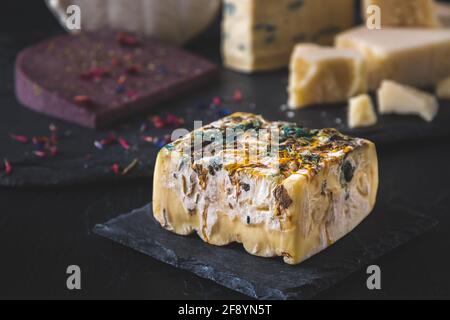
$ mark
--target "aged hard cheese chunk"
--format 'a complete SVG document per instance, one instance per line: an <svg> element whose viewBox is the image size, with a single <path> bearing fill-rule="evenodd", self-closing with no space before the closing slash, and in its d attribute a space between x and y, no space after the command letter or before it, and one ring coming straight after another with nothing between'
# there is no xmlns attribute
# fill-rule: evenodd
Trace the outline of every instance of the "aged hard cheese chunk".
<svg viewBox="0 0 450 320"><path fill-rule="evenodd" d="M392 113L399 114L415 114L420 116L426 121L431 122L437 114L439 106L436 97L425 92L390 81L385 80L378 91L379 112L382 114L388 114Z"/></svg>
<svg viewBox="0 0 450 320"><path fill-rule="evenodd" d="M224 9L222 48L224 63L229 68L240 71L247 72L271 70L287 66L289 62L289 56L294 45L300 42L312 42L324 44L331 44L335 35L339 32L348 29L353 25L354 13L354 0L225 0Z"/></svg>
<svg viewBox="0 0 450 320"><path fill-rule="evenodd" d="M344 136L334 129L308 130L291 123L269 122L257 115L237 113L199 129L163 148L158 154L154 178L153 210L156 220L166 229L181 235L187 235L196 232L205 242L215 245L226 245L232 242L240 242L249 253L264 257L282 256L287 264L297 264L333 244L357 226L372 210L375 204L378 184L378 170L376 150L374 144L366 140ZM239 138L225 139L218 138L231 135L230 130L240 130ZM215 137L202 142L194 143L200 137ZM253 159L250 154L259 155Z"/></svg>
<svg viewBox="0 0 450 320"><path fill-rule="evenodd" d="M369 95L364 94L353 98L349 99L348 118L348 124L350 128L357 128L373 126L377 123L377 118L372 101Z"/></svg>
<svg viewBox="0 0 450 320"><path fill-rule="evenodd" d="M372 5L378 6L381 10L381 21L382 27L435 27L439 26L439 22L437 18L434 0L363 0L362 10L363 8L363 15L367 20L367 8Z"/></svg>
<svg viewBox="0 0 450 320"><path fill-rule="evenodd" d="M420 87L434 86L440 80L450 75L450 29L429 29L407 28L397 28L377 30L370 30L365 27L359 27L338 35L336 43L339 48L350 48L359 50L364 56L367 64L369 85L369 89L377 89L384 79L389 79L403 84Z"/></svg>
<svg viewBox="0 0 450 320"><path fill-rule="evenodd" d="M363 57L357 50L338 49L330 47L322 47L311 44L302 44L296 46L292 55L290 67L289 91L289 101L288 103L291 108L301 108L310 105L320 103L330 103L344 101L357 94L365 92L367 87L366 82L366 70Z"/></svg>
<svg viewBox="0 0 450 320"><path fill-rule="evenodd" d="M436 94L439 98L444 99L450 99L450 77L447 78L439 82L436 90Z"/></svg>

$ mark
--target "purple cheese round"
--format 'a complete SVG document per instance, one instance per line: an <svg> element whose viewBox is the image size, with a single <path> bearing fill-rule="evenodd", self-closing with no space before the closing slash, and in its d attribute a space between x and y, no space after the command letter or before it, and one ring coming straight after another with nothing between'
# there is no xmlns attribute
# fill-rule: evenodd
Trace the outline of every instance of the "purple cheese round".
<svg viewBox="0 0 450 320"><path fill-rule="evenodd" d="M18 100L25 106L38 112L81 125L96 128L107 126L135 113L149 110L157 104L199 87L208 83L218 76L218 66L183 50L153 39L138 38L130 34L109 32L77 35L63 35L49 39L24 50L17 57L15 69L15 87Z"/></svg>

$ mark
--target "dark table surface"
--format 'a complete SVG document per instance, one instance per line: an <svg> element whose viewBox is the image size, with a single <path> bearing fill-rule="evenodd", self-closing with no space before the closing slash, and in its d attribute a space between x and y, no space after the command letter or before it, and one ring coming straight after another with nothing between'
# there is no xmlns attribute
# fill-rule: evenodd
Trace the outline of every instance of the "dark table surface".
<svg viewBox="0 0 450 320"><path fill-rule="evenodd" d="M178 270L93 234L92 227L120 214L145 205L151 200L151 181L147 179L118 183L98 184L45 188L0 188L0 298L132 298L155 299L211 299L246 298L241 295L186 272ZM440 221L439 225L432 230L377 261L382 271L382 290L374 292L367 289L365 269L356 273L340 284L316 297L324 299L393 298L450 298L450 211L450 171L449 167L450 155L449 137L425 141L412 141L396 145L379 146L380 172L380 195L384 201L391 203L401 203ZM14 18L32 19L24 25L3 22L0 37L19 47L31 44L36 40L59 30L43 6L37 6L35 12L40 18L36 21L24 12ZM35 126L34 122L26 119L37 116L23 110L15 111L1 105L7 110L0 115L0 125ZM82 272L82 291L69 291L66 287L66 268L70 265L80 265ZM217 45L217 25L208 35L190 45L190 49L202 53L206 42L213 46ZM10 83L1 82L0 95L11 95ZM9 151L1 145L0 157Z"/></svg>

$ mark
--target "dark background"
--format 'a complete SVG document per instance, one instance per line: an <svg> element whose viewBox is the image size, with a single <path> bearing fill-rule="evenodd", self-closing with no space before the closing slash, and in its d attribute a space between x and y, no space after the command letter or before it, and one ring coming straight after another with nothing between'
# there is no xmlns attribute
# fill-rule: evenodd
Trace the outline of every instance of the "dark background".
<svg viewBox="0 0 450 320"><path fill-rule="evenodd" d="M188 273L178 270L92 234L93 225L150 202L151 196L151 181L138 180L124 183L88 185L58 188L0 188L0 298L129 298L162 299L221 299L245 297ZM342 283L318 296L323 299L366 298L400 299L411 298L450 298L450 234L450 189L448 183L450 179L450 145L448 137L379 147L380 167L380 193L386 202L404 204L422 213L436 218L440 223L436 228L377 261L382 270L382 290L377 292L367 291L365 270L358 272ZM30 1L26 3L17 1L3 1L0 12L0 45L8 44L20 48L50 34L62 31L42 1ZM192 50L202 52L208 47L213 48L211 55L217 59L219 27L217 22L207 33L188 46ZM66 289L66 267L72 264L80 265L82 272L82 291L72 293ZM0 113L0 126L13 119L20 125L30 127L36 125L31 121L27 121L30 111L20 110L20 118L11 115L7 106L0 105L4 113ZM0 95L11 94L10 90L2 90L12 84L1 82ZM0 158L9 151L0 146ZM267 90L261 90L260 94L265 94Z"/></svg>

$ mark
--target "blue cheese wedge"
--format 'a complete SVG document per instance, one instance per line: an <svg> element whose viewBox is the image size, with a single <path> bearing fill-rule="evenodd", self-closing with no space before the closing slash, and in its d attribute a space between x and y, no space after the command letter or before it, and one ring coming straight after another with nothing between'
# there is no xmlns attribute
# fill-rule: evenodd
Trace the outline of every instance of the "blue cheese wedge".
<svg viewBox="0 0 450 320"><path fill-rule="evenodd" d="M196 130L161 149L157 158L154 177L153 210L156 220L166 229L180 235L188 235L195 232L207 243L220 246L235 242L240 242L249 253L263 257L281 256L287 264L297 264L330 246L354 229L372 210L375 204L378 185L378 165L375 145L367 140L345 136L334 129L311 130L287 122L270 122L255 114L237 113Z"/></svg>
<svg viewBox="0 0 450 320"><path fill-rule="evenodd" d="M285 67L289 64L289 58L293 48L297 43L310 42L331 45L336 34L353 26L354 22L354 0L224 0L224 16L222 24L222 49L225 66L234 70L245 72L267 71Z"/></svg>

